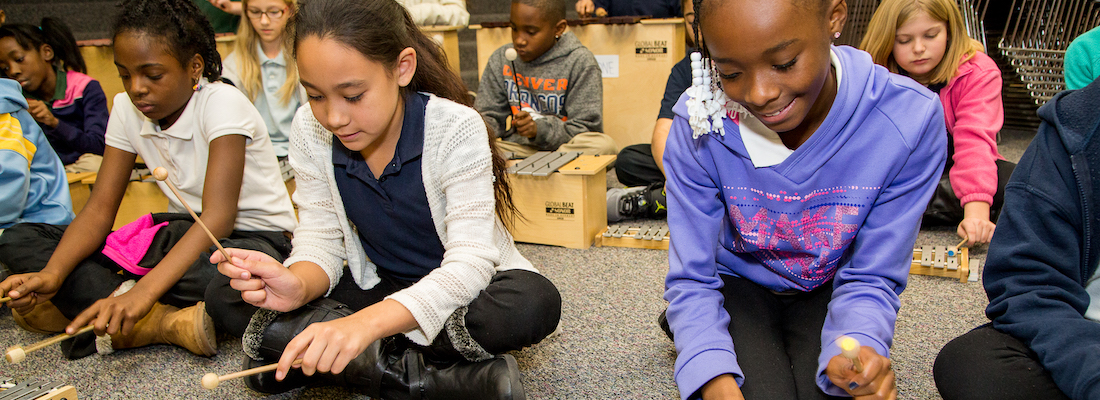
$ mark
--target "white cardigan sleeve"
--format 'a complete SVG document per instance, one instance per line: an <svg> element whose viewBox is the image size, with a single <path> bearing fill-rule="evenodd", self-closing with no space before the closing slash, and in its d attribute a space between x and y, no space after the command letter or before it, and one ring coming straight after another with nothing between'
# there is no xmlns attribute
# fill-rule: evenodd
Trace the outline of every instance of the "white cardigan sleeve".
<svg viewBox="0 0 1100 400"><path fill-rule="evenodd" d="M333 288L342 276L344 260L348 259L344 231L341 223L342 213L336 207L343 207L339 198L335 198L326 171L332 169L331 158L332 135L313 118L311 108L308 103L298 110L292 124L292 133L290 137L289 162L295 171L296 188L293 198L298 207L299 224L294 233L292 253L283 263L288 266L301 261L313 262L322 267L330 279L329 290Z"/></svg>
<svg viewBox="0 0 1100 400"><path fill-rule="evenodd" d="M445 249L442 265L413 285L388 297L404 305L413 315L419 326L405 335L420 345L430 345L454 310L470 304L490 282L501 259L500 249L495 242L500 236L494 233L497 227L491 157L485 124L476 111L433 97L434 102L429 102L425 129L424 158L423 162L425 187L439 235Z"/></svg>
<svg viewBox="0 0 1100 400"><path fill-rule="evenodd" d="M446 26L468 26L470 13L466 10L465 0L398 0L409 12L413 20L417 25L424 26L431 26L435 25Z"/></svg>

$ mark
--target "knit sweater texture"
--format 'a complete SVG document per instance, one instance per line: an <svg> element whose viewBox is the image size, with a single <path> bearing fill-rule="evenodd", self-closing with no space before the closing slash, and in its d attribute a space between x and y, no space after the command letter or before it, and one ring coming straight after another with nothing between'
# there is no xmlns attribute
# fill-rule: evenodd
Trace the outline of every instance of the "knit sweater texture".
<svg viewBox="0 0 1100 400"><path fill-rule="evenodd" d="M471 108L431 95L426 107L422 167L422 177L436 231L446 250L441 265L415 284L388 297L399 302L411 312L419 327L404 334L413 342L423 345L431 344L453 311L469 304L487 286L496 272L513 269L537 271L516 249L512 237L496 215L491 158L487 132L480 116ZM293 123L289 159L296 173L297 189L293 195L302 222L294 233L293 250L283 264L288 266L301 261L313 262L321 267L329 277L329 291L340 281L345 261L356 283L366 291L380 282L376 267L365 254L356 227L349 221L336 183L332 157L333 133L325 129L315 118L310 105L306 104L298 110Z"/></svg>

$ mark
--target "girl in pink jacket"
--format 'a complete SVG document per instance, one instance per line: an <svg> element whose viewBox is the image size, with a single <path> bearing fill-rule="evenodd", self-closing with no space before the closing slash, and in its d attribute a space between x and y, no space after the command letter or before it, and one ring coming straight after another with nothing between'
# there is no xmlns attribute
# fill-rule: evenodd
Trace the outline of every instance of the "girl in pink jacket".
<svg viewBox="0 0 1100 400"><path fill-rule="evenodd" d="M1016 165L1005 160L997 151L996 137L1003 124L1004 110L1001 97L1002 81L1000 70L992 59L984 53L982 45L967 35L960 11L953 0L884 0L872 18L860 47L871 54L875 62L897 73L907 75L940 95L948 132L948 157L943 177L924 215L923 225L957 225L957 235L967 239L967 244L988 243L991 239L1003 200L1004 186Z"/></svg>

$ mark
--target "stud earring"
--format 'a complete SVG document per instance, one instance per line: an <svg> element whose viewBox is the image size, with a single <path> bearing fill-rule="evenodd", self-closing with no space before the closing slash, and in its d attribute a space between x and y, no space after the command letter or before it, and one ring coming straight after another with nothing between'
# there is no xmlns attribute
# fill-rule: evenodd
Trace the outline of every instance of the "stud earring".
<svg viewBox="0 0 1100 400"><path fill-rule="evenodd" d="M193 86L193 91L198 91L202 89L202 87L201 80L195 80L195 82Z"/></svg>
<svg viewBox="0 0 1100 400"><path fill-rule="evenodd" d="M839 39L840 35L841 37L841 32L837 31L839 32L835 32L833 36L834 36L834 39Z"/></svg>

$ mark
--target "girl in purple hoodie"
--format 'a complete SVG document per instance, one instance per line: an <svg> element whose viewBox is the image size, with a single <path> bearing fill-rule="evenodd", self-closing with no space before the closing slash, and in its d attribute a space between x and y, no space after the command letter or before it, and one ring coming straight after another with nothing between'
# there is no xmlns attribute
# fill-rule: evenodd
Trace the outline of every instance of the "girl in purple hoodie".
<svg viewBox="0 0 1100 400"><path fill-rule="evenodd" d="M673 109L676 114L664 154L672 241L666 282L667 320L677 348L675 378L683 398L812 399L851 395L861 399L896 398L896 385L889 358L900 293L905 285L920 218L939 177L945 160L946 136L941 106L934 93L873 63L869 55L853 48L831 46L845 25L847 6L843 0L695 0L697 41L703 52L693 63L693 84ZM835 341L845 335L862 343L854 360L841 355Z"/></svg>

